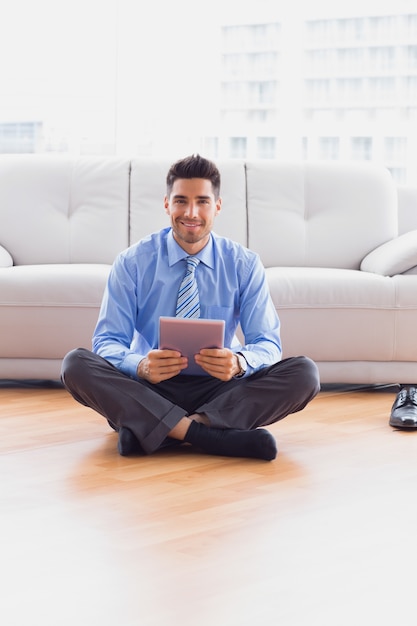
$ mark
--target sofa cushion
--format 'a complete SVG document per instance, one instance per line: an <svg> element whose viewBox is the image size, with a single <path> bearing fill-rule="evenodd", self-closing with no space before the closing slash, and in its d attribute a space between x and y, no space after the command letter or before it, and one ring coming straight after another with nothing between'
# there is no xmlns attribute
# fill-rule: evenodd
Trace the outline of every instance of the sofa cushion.
<svg viewBox="0 0 417 626"><path fill-rule="evenodd" d="M19 266L0 269L0 327L4 329L14 329L12 333L2 332L1 353L2 358L27 358L54 359L61 358L71 349L79 346L91 349L91 338L95 326L104 289L111 265L93 264L46 264Z"/></svg>
<svg viewBox="0 0 417 626"><path fill-rule="evenodd" d="M373 361L391 361L407 354L410 360L416 359L412 355L415 350L408 337L413 336L417 311L417 276L414 291L410 282L414 277L399 276L394 279L376 274L351 270L324 268L292 268L270 268L266 270L272 298L281 320L281 328L284 358L304 353L318 362L369 360L371 354ZM399 340L403 348L398 350Z"/></svg>
<svg viewBox="0 0 417 626"><path fill-rule="evenodd" d="M45 155L0 155L0 230L1 242L9 251L16 265L50 263L112 263L117 253L128 245L129 201L129 183L130 163L128 159L89 157L72 158L67 156Z"/></svg>
<svg viewBox="0 0 417 626"><path fill-rule="evenodd" d="M409 185L398 185L397 189L398 197L398 212L399 234L402 234L409 231L417 229L417 187Z"/></svg>
<svg viewBox="0 0 417 626"><path fill-rule="evenodd" d="M361 264L361 270L389 276L409 271L417 265L417 230L413 230L387 242L379 246L365 257Z"/></svg>
<svg viewBox="0 0 417 626"><path fill-rule="evenodd" d="M417 347L416 334L417 306L417 275L406 275L401 274L388 278L384 279L393 282L396 296L395 297L394 321L391 317L391 324L395 329L395 343L393 351L393 357L400 361L407 362L416 362L416 351ZM417 378L415 378L413 383L417 382Z"/></svg>
<svg viewBox="0 0 417 626"><path fill-rule="evenodd" d="M13 266L13 260L10 254L4 247L0 245L0 268L3 267L9 267Z"/></svg>
<svg viewBox="0 0 417 626"><path fill-rule="evenodd" d="M364 256L384 242L397 236L398 232L397 213L397 193L391 175L385 168L365 163L287 163L261 161L247 163L249 247L259 253L265 267L294 266L358 269Z"/></svg>

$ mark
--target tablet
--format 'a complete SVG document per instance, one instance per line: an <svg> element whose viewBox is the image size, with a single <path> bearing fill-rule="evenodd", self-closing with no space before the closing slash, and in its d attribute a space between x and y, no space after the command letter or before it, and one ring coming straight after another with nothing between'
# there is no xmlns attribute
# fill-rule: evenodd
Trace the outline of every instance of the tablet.
<svg viewBox="0 0 417 626"><path fill-rule="evenodd" d="M160 317L159 340L159 348L178 350L184 356L188 357L188 367L181 372L181 374L192 375L208 375L202 368L195 363L194 355L204 348L222 348L224 345L224 338L225 324L224 320L214 320L198 318Z"/></svg>

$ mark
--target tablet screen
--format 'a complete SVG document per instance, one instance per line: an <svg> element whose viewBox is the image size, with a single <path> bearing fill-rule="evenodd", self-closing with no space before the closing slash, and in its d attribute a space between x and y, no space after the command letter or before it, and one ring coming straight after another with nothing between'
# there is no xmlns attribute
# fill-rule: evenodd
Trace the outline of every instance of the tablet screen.
<svg viewBox="0 0 417 626"><path fill-rule="evenodd" d="M195 319L189 318L165 317L160 317L159 340L159 349L171 349L180 351L182 355L188 357L188 367L181 372L181 374L208 375L202 368L195 363L194 359L194 355L204 348L222 348L224 345L224 334L225 324L224 320L212 320L199 318Z"/></svg>

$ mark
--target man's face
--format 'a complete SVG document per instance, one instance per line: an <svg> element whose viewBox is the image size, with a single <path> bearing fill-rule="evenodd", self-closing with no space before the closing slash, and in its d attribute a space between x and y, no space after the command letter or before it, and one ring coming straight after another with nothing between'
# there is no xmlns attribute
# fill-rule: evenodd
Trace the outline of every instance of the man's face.
<svg viewBox="0 0 417 626"><path fill-rule="evenodd" d="M174 237L178 244L189 254L196 254L207 244L213 225L214 219L221 209L221 198L215 199L211 182L205 179L194 178L190 179L178 179L174 182L170 197L165 196L164 204L166 213L170 216Z"/></svg>

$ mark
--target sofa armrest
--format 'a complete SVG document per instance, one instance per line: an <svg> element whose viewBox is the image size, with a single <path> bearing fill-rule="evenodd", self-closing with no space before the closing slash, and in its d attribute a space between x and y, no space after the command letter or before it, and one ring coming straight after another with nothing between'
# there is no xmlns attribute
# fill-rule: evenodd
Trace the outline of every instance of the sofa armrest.
<svg viewBox="0 0 417 626"><path fill-rule="evenodd" d="M9 267L13 266L13 260L10 254L4 247L0 245L0 268L5 267Z"/></svg>
<svg viewBox="0 0 417 626"><path fill-rule="evenodd" d="M399 236L394 239L384 243L371 252L362 260L360 268L363 271L389 276L403 273L408 271L417 266L417 230L413 230Z"/></svg>

